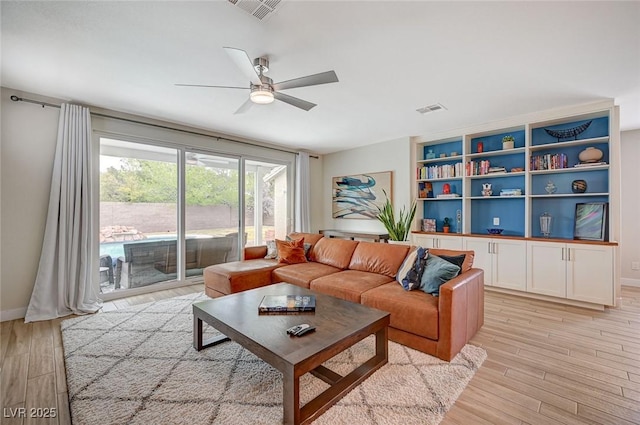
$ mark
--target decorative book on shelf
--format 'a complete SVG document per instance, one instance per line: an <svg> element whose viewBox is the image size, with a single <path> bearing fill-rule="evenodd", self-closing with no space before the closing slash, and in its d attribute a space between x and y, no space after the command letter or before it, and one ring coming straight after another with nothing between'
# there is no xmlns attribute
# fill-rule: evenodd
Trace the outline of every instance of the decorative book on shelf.
<svg viewBox="0 0 640 425"><path fill-rule="evenodd" d="M258 309L260 313L288 313L315 312L316 300L314 295L267 295L263 297Z"/></svg>

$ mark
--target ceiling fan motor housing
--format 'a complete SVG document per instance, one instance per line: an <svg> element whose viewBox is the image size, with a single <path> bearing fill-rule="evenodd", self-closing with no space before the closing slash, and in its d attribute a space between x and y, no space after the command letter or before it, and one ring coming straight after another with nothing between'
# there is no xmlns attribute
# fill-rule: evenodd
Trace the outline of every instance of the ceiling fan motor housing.
<svg viewBox="0 0 640 425"><path fill-rule="evenodd" d="M262 73L265 73L269 71L269 62L268 58L264 57L258 57L260 58L255 58L253 64L254 68L258 74L262 75Z"/></svg>

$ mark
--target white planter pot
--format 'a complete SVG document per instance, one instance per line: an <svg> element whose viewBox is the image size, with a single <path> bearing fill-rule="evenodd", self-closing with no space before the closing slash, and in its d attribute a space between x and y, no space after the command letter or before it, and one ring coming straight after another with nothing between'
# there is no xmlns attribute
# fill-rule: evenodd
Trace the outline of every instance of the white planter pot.
<svg viewBox="0 0 640 425"><path fill-rule="evenodd" d="M514 141L510 141L506 142L503 142L503 150L512 149L514 148Z"/></svg>

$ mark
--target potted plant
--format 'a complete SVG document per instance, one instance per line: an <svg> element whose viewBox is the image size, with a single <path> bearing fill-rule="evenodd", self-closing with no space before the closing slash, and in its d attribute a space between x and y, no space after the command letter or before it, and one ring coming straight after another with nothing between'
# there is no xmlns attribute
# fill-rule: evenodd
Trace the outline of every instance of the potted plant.
<svg viewBox="0 0 640 425"><path fill-rule="evenodd" d="M443 221L443 232L445 233L449 233L450 231L450 220L452 220L448 217L445 217Z"/></svg>
<svg viewBox="0 0 640 425"><path fill-rule="evenodd" d="M513 136L509 135L505 136L504 136L502 140L503 145L503 149L513 149L514 147L515 140Z"/></svg>
<svg viewBox="0 0 640 425"><path fill-rule="evenodd" d="M416 200L413 201L408 211L406 211L404 205L399 213L397 218L392 204L385 191L383 190L386 199L384 205L381 207L378 206L378 212L377 219L382 222L389 235L389 241L400 241L402 242L408 240L408 237L416 211Z"/></svg>

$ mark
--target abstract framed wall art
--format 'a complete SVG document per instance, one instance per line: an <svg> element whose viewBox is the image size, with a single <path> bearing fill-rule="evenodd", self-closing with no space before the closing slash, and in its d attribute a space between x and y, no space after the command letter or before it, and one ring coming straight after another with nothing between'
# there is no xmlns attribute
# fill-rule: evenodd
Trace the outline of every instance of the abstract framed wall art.
<svg viewBox="0 0 640 425"><path fill-rule="evenodd" d="M575 209L574 232L574 239L585 240L604 241L608 241L608 203L600 202L592 203L577 203Z"/></svg>
<svg viewBox="0 0 640 425"><path fill-rule="evenodd" d="M392 197L392 171L380 172L345 176L333 177L332 182L332 214L333 218L349 219L376 219L378 212L378 207L382 207L385 202L385 191L390 200Z"/></svg>

